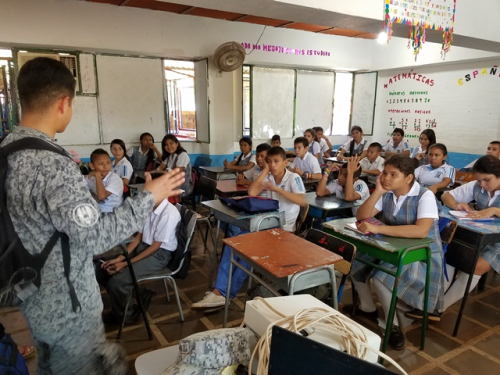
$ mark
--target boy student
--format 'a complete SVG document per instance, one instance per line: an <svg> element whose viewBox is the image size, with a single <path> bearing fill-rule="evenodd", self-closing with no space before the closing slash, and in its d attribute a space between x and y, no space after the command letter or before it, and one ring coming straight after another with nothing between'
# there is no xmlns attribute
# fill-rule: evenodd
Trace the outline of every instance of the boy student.
<svg viewBox="0 0 500 375"><path fill-rule="evenodd" d="M384 165L384 160L381 156L382 152L382 147L379 142L375 142L370 144L367 151L366 157L360 160L361 172L362 170L361 176L367 176L370 183L375 184L378 175L383 171Z"/></svg>
<svg viewBox="0 0 500 375"><path fill-rule="evenodd" d="M324 131L323 128L318 126L319 127L313 127L313 130L315 130L321 149L321 153L323 157L330 157L330 153L333 147L331 143L326 135L324 135Z"/></svg>
<svg viewBox="0 0 500 375"><path fill-rule="evenodd" d="M500 158L500 141L493 141L488 144L486 155L491 155L497 158ZM467 165L463 168L462 167L461 171L466 172L471 171L474 165L477 161L479 159L477 159Z"/></svg>
<svg viewBox="0 0 500 375"><path fill-rule="evenodd" d="M403 129L399 128L394 128L392 135L392 139L387 142L385 146L383 146L383 151L386 157L390 157L396 154L406 155L410 156L411 150L408 142L403 140L405 134Z"/></svg>
<svg viewBox="0 0 500 375"><path fill-rule="evenodd" d="M316 192L317 196L327 196L333 194L339 198L351 202L356 202L356 205L361 205L370 195L367 184L358 178L361 174L361 169L359 165L359 156L348 158L348 162L343 164L337 179L327 184L330 173L330 169L326 168L323 174L323 176L317 187ZM356 215L357 207L352 208L353 215Z"/></svg>
<svg viewBox="0 0 500 375"><path fill-rule="evenodd" d="M266 163L267 151L272 147L268 144L264 143L257 146L256 151L256 165L252 169L239 174L238 175L236 181L236 185L243 185L247 186L251 185L253 181L255 181L260 174L262 169Z"/></svg>
<svg viewBox="0 0 500 375"><path fill-rule="evenodd" d="M281 139L279 135L276 134L272 136L271 141L271 146L274 147L278 146L281 147ZM285 150L287 157L293 156L293 152L289 150Z"/></svg>
<svg viewBox="0 0 500 375"><path fill-rule="evenodd" d="M90 157L91 161L89 164L92 170L87 177L87 185L90 191L96 196L101 212L106 213L112 212L114 208L119 207L123 200L123 183L120 177L111 171L111 160L108 153L104 150L99 148L93 151Z"/></svg>
<svg viewBox="0 0 500 375"><path fill-rule="evenodd" d="M297 218L301 207L307 204L305 198L305 189L300 176L286 169L286 155L284 150L280 147L273 147L267 151L267 163L264 164L262 171L258 178L253 182L248 191L249 195L256 196L260 195L265 190L265 196L279 201L280 211L285 211L285 222L283 229L289 231L294 231ZM224 306L227 292L227 283L229 271L230 257L230 250L225 248L222 256L214 289L210 292L207 292L204 298L190 307L194 309L211 309ZM235 298L237 293L243 284L247 276L240 268L234 266L231 282L230 295L231 299ZM250 267L240 260L237 260L243 265L249 269ZM246 231L240 231L236 234L241 234L246 233ZM234 227L230 225L229 230Z"/></svg>
<svg viewBox="0 0 500 375"><path fill-rule="evenodd" d="M127 244L127 252L132 255L131 260L134 272L137 278L165 268L171 259L172 254L177 248L176 228L181 220L180 214L176 207L166 199L156 204L145 223L144 227L131 243ZM103 316L105 323L122 320L126 300L133 287L131 276L129 270L122 270L128 266L124 256L120 255L116 258L103 262L97 272L97 278L100 283L105 286L111 298L112 309L109 314ZM140 297L144 302L144 308L146 311L154 295L153 291L146 290ZM139 316L139 310L134 305L134 309L128 309L127 319L133 320Z"/></svg>
<svg viewBox="0 0 500 375"><path fill-rule="evenodd" d="M181 194L177 188L184 180L183 173L174 171L154 180L147 173L144 191L128 199L111 213L100 216L98 206L87 188L85 180L78 167L69 157L45 150L25 149L9 155L5 187L7 207L15 229L25 249L32 254L39 254L55 232L65 233L69 238L71 257L68 279L64 274L61 240L56 242L43 267L41 283L38 289L26 298L19 306L28 323L37 348L39 373L58 375L91 374L122 374L126 372L125 353L119 345L107 342L101 315L103 307L92 260L93 256L104 252L142 228L154 205L167 197ZM75 78L63 63L49 58L36 58L24 64L17 77L17 87L22 110L20 126L3 141L1 147L5 147L18 140L31 137L63 151L54 140L56 134L64 132L71 119L75 94ZM73 288L74 292L68 292L68 285Z"/></svg>
<svg viewBox="0 0 500 375"><path fill-rule="evenodd" d="M321 179L321 168L318 160L315 156L308 152L309 146L309 141L304 137L297 137L294 142L294 146L296 157L290 166L290 171L296 173L305 179Z"/></svg>

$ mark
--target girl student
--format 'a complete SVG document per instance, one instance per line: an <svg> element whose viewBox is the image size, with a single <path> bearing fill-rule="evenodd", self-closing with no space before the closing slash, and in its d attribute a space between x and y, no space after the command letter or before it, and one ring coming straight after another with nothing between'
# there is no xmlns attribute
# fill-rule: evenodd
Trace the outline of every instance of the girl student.
<svg viewBox="0 0 500 375"><path fill-rule="evenodd" d="M350 133L352 138L350 140L340 147L340 153L337 157L338 160L341 161L343 160L343 156L347 151L349 154L349 156L360 156L360 160L366 156L369 145L368 141L363 138L363 131L360 126L354 125L356 126L352 126Z"/></svg>
<svg viewBox="0 0 500 375"><path fill-rule="evenodd" d="M318 141L318 139L315 131L311 127L310 129L306 129L303 134L306 139L308 140L309 144L308 152L315 156L318 160L320 164L323 164L323 159L321 153L321 147Z"/></svg>
<svg viewBox="0 0 500 375"><path fill-rule="evenodd" d="M251 138L247 137L242 137L239 142L241 155L231 162L224 160L224 167L227 169L231 169L239 172L243 172L252 169L256 164L256 158L254 154L253 156L252 149L252 142Z"/></svg>
<svg viewBox="0 0 500 375"><path fill-rule="evenodd" d="M118 175L122 180L124 185L128 185L132 176L133 172L133 168L131 163L130 163L125 144L123 140L119 139L113 139L110 145L110 150L114 157L112 164L112 171Z"/></svg>
<svg viewBox="0 0 500 375"><path fill-rule="evenodd" d="M444 204L454 210L461 210L469 213L468 216L472 218L484 218L492 216L500 217L500 161L496 156L487 155L478 159L472 168L472 172L477 180L468 183L443 194L442 199ZM479 256L470 288L471 291L475 288L481 276L493 269L500 274L500 243L495 243L486 246L479 250ZM460 272L451 286L445 293L443 311L463 297L466 287L469 275L464 273ZM468 203L475 200L477 211L473 211L469 206ZM453 274L450 270L450 266L447 266L449 275Z"/></svg>
<svg viewBox="0 0 500 375"><path fill-rule="evenodd" d="M193 188L192 183L192 177L191 173L192 169L189 156L184 148L180 144L177 138L172 134L166 134L162 140L161 144L163 153L162 156L163 163L156 169L159 171L171 170L178 168L185 172L185 182L179 188L185 191L180 196L187 196L191 193Z"/></svg>
<svg viewBox="0 0 500 375"><path fill-rule="evenodd" d="M420 145L414 148L410 156L410 157L415 158L419 161L419 165L423 165L428 164L428 160L427 156L429 148L436 143L436 136L434 130L430 129L426 129L419 135L419 141Z"/></svg>
<svg viewBox="0 0 500 375"><path fill-rule="evenodd" d="M129 154L134 171L150 171L154 169L154 165L155 157L160 164L162 161L161 154L160 152L154 143L154 139L152 135L146 132L141 134L140 139L141 146L135 146L130 150Z"/></svg>
<svg viewBox="0 0 500 375"><path fill-rule="evenodd" d="M450 165L445 163L447 155L447 149L445 145L440 143L437 143L429 147L428 154L429 164L418 167L415 171L415 177L421 186L426 187L436 195L437 189L442 189L450 186L454 184L455 176L455 169Z"/></svg>
<svg viewBox="0 0 500 375"><path fill-rule="evenodd" d="M436 199L432 192L415 181L414 173L417 161L405 155L395 155L385 162L384 171L378 176L374 192L359 208L356 214L358 220L368 219L381 212L381 220L385 225L376 225L362 222L357 225L360 231L386 235L394 237L417 238L431 237L435 240L430 246L432 251L431 260L428 308L430 320L439 320L438 315L429 313L443 306L443 252L438 229L438 207ZM375 290L385 313L385 319L380 319L379 323L385 329L395 280L392 276L355 260L351 277L359 295L360 305L358 312L370 318L378 316L369 285L369 279L373 277ZM421 261L403 266L397 295L400 301L418 311L422 311L424 304L426 263ZM408 325L412 322L397 310L388 343L396 350L402 350L406 340L400 328ZM362 254L357 257L373 262L377 261L369 255ZM395 266L382 262L383 267L396 272ZM352 313L353 305L347 305L343 309Z"/></svg>

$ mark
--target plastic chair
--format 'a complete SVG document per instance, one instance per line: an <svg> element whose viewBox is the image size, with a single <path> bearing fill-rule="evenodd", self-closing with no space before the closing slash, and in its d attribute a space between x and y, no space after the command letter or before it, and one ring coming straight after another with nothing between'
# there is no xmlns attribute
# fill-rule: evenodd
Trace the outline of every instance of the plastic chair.
<svg viewBox="0 0 500 375"><path fill-rule="evenodd" d="M343 261L335 265L335 270L339 272L342 275L340 284L338 288L337 297L338 302L340 302L346 281L349 274L350 274L356 253L356 249L355 245L324 232L316 229L309 229L306 234L305 239L334 253L343 257Z"/></svg>
<svg viewBox="0 0 500 375"><path fill-rule="evenodd" d="M212 161L210 158L202 156L198 156L195 160L193 167L194 168L198 169L198 167L203 166L211 166Z"/></svg>

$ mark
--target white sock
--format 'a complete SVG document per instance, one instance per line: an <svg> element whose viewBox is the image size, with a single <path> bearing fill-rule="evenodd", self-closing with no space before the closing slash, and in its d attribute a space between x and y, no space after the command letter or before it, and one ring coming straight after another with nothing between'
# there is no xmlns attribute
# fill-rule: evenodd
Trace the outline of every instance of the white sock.
<svg viewBox="0 0 500 375"><path fill-rule="evenodd" d="M376 311L376 306L373 300L372 292L370 286L369 281L365 283L352 280L352 281L359 296L360 305L360 309L365 312L372 312Z"/></svg>
<svg viewBox="0 0 500 375"><path fill-rule="evenodd" d="M444 304L442 312L459 300L463 298L467 284L468 279L470 275L463 272L460 272L457 278L453 284L446 293L444 297ZM473 290L477 285L481 277L480 275L473 275L472 281L469 290L469 292Z"/></svg>
<svg viewBox="0 0 500 375"><path fill-rule="evenodd" d="M384 284L378 280L374 278L374 285L375 291L378 297L384 311L385 317L383 321L379 318L379 326L384 329L385 329L391 302L392 296L392 291ZM403 302L399 300L396 307L396 313L393 321L393 325L399 326L403 328L410 325L413 321L413 319L407 319L404 315L400 310L406 311L411 309L408 305Z"/></svg>

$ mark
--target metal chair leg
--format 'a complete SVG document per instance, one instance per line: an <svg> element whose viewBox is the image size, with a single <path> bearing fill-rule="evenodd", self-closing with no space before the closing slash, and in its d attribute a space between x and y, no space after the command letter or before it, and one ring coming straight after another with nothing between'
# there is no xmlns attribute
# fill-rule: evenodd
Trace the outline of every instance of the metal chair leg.
<svg viewBox="0 0 500 375"><path fill-rule="evenodd" d="M124 307L123 315L119 330L116 338L119 339L121 338L123 331L127 315L128 311L128 308L130 304L130 302L132 298L132 292L131 290L126 300L125 309Z"/></svg>
<svg viewBox="0 0 500 375"><path fill-rule="evenodd" d="M180 300L177 287L175 281L172 277L168 277L165 279L168 279L171 283L173 287L178 307L180 318L181 322L184 322L184 317Z"/></svg>
<svg viewBox="0 0 500 375"><path fill-rule="evenodd" d="M168 285L165 278L164 277L163 281L166 294L167 302L170 302L169 292L168 287Z"/></svg>

